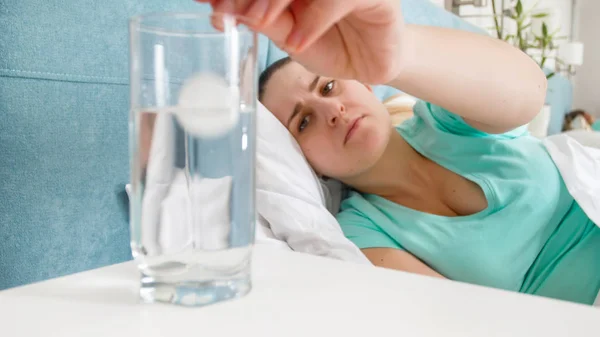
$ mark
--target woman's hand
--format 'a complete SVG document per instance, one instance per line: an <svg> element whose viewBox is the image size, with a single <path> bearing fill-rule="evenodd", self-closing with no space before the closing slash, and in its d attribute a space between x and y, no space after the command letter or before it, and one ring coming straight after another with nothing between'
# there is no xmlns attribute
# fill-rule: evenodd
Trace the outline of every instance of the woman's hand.
<svg viewBox="0 0 600 337"><path fill-rule="evenodd" d="M371 84L381 84L386 83L397 77L402 63L401 50L402 33L404 24L400 9L399 0L196 0L200 2L210 3L214 12L233 13L247 18L244 23L252 29L269 37L276 45L290 54L294 60L302 64L311 71L321 75L330 77L352 79Z"/></svg>

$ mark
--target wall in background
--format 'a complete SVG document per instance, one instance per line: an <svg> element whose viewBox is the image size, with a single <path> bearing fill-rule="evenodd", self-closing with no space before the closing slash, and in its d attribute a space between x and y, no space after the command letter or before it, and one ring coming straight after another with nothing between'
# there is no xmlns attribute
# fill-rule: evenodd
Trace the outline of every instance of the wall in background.
<svg viewBox="0 0 600 337"><path fill-rule="evenodd" d="M597 36L600 31L600 0L539 0L538 8L550 10L553 16L551 25L560 28L560 35L573 38L573 40L585 43L584 64L577 69L577 74L571 79L574 86L574 95L573 108L584 109L600 118L600 40ZM460 8L460 16L479 27L488 28L492 34L494 24L491 17L475 17L469 18L470 15L488 15L492 13L490 0L487 8L478 8L471 6L464 6ZM538 0L522 0L525 8L531 8ZM430 0L440 6L444 6L444 0ZM550 61L546 64L550 68L554 67L554 62ZM496 0L497 6L500 6L501 0ZM504 0L507 4L512 0Z"/></svg>
<svg viewBox="0 0 600 337"><path fill-rule="evenodd" d="M445 0L429 0L432 2L437 5L441 7L444 7L444 4Z"/></svg>
<svg viewBox="0 0 600 337"><path fill-rule="evenodd" d="M571 33L572 4L572 0L522 0L525 9L531 8L538 2L537 9L551 13L551 18L549 22L550 30L560 29L559 36L569 37ZM490 33L495 34L494 28L494 23L492 17L477 17L469 18L470 15L488 15L492 14L491 1L488 0L488 6L481 8L470 6L464 6L460 8L460 15L470 22L484 28L489 29ZM512 24L513 20L505 20L508 29L512 31L516 31L516 26ZM549 60L546 64L548 68L553 68L555 65L553 60ZM501 0L496 0L496 5L500 13ZM512 0L505 0L506 7Z"/></svg>
<svg viewBox="0 0 600 337"><path fill-rule="evenodd" d="M577 24L574 33L575 39L585 44L584 55L584 64L577 69L577 74L574 78L574 108L583 109L600 118L600 38L597 37L600 32L600 0L577 0L576 11L576 20Z"/></svg>

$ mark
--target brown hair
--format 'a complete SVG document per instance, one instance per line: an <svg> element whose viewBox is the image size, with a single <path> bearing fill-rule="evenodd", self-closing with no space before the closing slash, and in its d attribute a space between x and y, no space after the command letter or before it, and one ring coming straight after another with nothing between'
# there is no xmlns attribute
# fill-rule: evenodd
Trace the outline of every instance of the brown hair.
<svg viewBox="0 0 600 337"><path fill-rule="evenodd" d="M283 67L292 61L290 57L285 57L280 59L273 63L264 70L261 74L259 78L258 89L258 95L259 101L262 101L265 91L267 83L275 72Z"/></svg>

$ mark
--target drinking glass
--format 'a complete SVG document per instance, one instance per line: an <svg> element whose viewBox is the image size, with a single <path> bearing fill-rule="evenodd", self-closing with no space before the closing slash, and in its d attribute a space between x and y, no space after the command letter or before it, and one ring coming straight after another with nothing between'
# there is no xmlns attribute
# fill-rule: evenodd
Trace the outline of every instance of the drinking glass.
<svg viewBox="0 0 600 337"><path fill-rule="evenodd" d="M141 273L140 296L144 302L167 302L189 306L199 306L245 295L251 288L250 260L254 239L255 214L254 169L255 163L256 59L257 37L234 16L222 14L195 13L159 13L132 18L130 22L130 164L131 168L130 209L131 243L132 254Z"/></svg>

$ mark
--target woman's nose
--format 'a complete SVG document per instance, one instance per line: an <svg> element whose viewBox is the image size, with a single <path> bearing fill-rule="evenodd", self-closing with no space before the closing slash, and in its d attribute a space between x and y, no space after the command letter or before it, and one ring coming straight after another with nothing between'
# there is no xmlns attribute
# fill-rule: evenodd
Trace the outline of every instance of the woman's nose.
<svg viewBox="0 0 600 337"><path fill-rule="evenodd" d="M335 126L339 121L339 119L343 117L346 112L344 105L339 102L326 102L322 107L327 121L330 126Z"/></svg>

